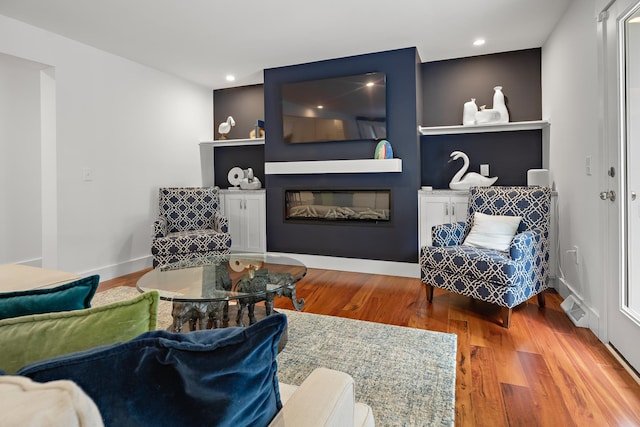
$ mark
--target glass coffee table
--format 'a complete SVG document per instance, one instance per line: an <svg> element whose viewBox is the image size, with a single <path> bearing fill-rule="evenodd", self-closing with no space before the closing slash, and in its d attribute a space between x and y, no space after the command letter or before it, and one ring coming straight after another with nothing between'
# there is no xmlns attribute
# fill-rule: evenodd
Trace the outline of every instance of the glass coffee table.
<svg viewBox="0 0 640 427"><path fill-rule="evenodd" d="M137 287L140 292L158 290L161 299L173 302L172 318L173 322L171 329L175 332L183 331L186 327L191 330L232 326L245 326L245 309L248 313L248 324L252 324L262 317L270 315L273 311L274 297L283 296L291 299L296 310L303 309L304 299L297 300L296 291L296 283L306 275L307 268L302 262L290 257L266 253L231 253L231 254L211 256L160 266L144 274L137 282ZM256 312L256 304L264 302L259 306L261 312Z"/></svg>

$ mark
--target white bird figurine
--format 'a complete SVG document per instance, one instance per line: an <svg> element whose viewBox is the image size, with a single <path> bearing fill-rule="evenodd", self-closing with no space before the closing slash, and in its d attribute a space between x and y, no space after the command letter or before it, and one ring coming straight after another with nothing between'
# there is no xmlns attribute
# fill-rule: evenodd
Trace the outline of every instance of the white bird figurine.
<svg viewBox="0 0 640 427"><path fill-rule="evenodd" d="M457 172L449 183L449 188L455 190L468 190L471 186L488 187L494 184L499 177L487 177L475 172L470 172L465 175L466 172L469 166L469 157L463 152L459 151L455 151L451 153L449 162L462 158L464 162L463 166Z"/></svg>
<svg viewBox="0 0 640 427"><path fill-rule="evenodd" d="M228 116L227 120L226 121L221 123L219 126L218 130L220 134L220 139L226 139L226 134L228 134L233 126L235 126L235 122L232 116Z"/></svg>

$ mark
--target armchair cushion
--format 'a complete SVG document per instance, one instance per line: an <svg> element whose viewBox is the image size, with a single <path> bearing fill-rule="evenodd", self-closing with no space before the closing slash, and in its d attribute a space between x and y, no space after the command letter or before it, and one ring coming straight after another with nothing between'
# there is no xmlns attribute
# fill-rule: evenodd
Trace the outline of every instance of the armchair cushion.
<svg viewBox="0 0 640 427"><path fill-rule="evenodd" d="M494 215L489 215L479 212L475 212L473 218L473 225L463 244L469 246L488 249L492 249L500 251L506 251L509 247L522 219L520 216Z"/></svg>
<svg viewBox="0 0 640 427"><path fill-rule="evenodd" d="M222 426L267 426L282 407L276 373L277 346L287 322L285 314L274 314L247 328L235 327L196 331L186 334L155 331L143 334L128 342L93 349L34 364L21 369L18 374L40 381L67 379L74 381L90 396L99 408L106 425L121 426L201 425Z"/></svg>
<svg viewBox="0 0 640 427"><path fill-rule="evenodd" d="M152 243L152 254L163 256L178 254L219 252L228 251L231 245L231 239L229 234L216 231L211 228L206 230L197 230L177 232L170 233L164 237L154 239Z"/></svg>
<svg viewBox="0 0 640 427"><path fill-rule="evenodd" d="M20 291L0 293L0 319L43 313L77 310L88 308L99 284L99 275L94 275L89 277L84 278L52 288L43 288L24 291Z"/></svg>
<svg viewBox="0 0 640 427"><path fill-rule="evenodd" d="M125 301L119 301L103 306L80 310L38 314L23 316L0 320L0 369L11 374L24 365L53 357L108 344L129 340L145 332L156 328L159 295L157 291L151 291Z"/></svg>

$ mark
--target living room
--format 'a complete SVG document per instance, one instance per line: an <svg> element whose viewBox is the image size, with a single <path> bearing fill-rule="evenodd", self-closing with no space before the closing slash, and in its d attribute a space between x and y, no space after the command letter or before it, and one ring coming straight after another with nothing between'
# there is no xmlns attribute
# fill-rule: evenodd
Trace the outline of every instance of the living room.
<svg viewBox="0 0 640 427"><path fill-rule="evenodd" d="M256 79L207 85L144 65L137 61L62 35L10 12L10 1L0 8L0 48L2 81L11 81L0 103L3 134L1 146L4 206L24 206L23 210L2 210L4 226L0 262L42 266L88 275L98 273L106 281L150 267L150 227L156 212L158 187L201 185L199 142L214 140L217 124L211 91L259 83ZM604 236L603 205L596 195L602 190L606 168L601 138L598 57L599 44L596 18L609 2L603 0L548 2L546 6L556 12L556 19L536 45L514 45L508 50L541 49L541 118L550 121L549 166L558 195L559 260L565 277L556 284L560 296L577 295L588 315L590 329L602 342L608 342L607 297ZM389 39L364 48L346 42L346 50L330 49L312 54L314 43L304 43L298 64L409 47ZM500 38L515 38L520 23L505 25ZM222 57L218 69L222 80L233 66ZM233 39L241 35L227 33L220 36L233 51ZM156 49L172 43L170 30L165 38L157 41ZM592 158L593 173L585 174L585 158ZM273 61L259 70L287 65ZM415 195L420 183L416 182L408 191ZM216 25L217 17L208 15L209 25ZM431 62L427 54L420 52L422 62ZM452 59L474 55L453 53ZM431 18L424 25L447 19ZM256 50L260 50L260 37L256 37ZM26 141L19 147L10 141ZM237 16L238 23L249 18ZM496 52L478 50L482 55ZM368 28L384 33L384 28ZM535 1L534 8L544 8ZM422 287L415 290L424 296Z"/></svg>

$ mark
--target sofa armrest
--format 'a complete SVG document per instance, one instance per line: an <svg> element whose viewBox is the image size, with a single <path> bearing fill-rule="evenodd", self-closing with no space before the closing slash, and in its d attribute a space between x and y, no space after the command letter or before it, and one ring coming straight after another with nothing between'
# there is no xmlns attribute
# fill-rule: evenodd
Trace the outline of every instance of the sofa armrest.
<svg viewBox="0 0 640 427"><path fill-rule="evenodd" d="M165 237L167 234L168 220L164 217L160 216L158 217L157 217L153 224L153 229L152 233L154 239L156 238Z"/></svg>
<svg viewBox="0 0 640 427"><path fill-rule="evenodd" d="M355 410L355 398L354 381L352 377L345 373L325 368L316 368L289 398L269 425L273 427L298 426L304 425L305 427L350 426L354 424Z"/></svg>
<svg viewBox="0 0 640 427"><path fill-rule="evenodd" d="M212 223L213 229L219 232L226 233L228 233L228 218L224 216L221 212L217 211L215 211L213 216L212 219Z"/></svg>
<svg viewBox="0 0 640 427"><path fill-rule="evenodd" d="M527 231L515 235L509 247L509 255L512 260L516 261L529 258L532 259L535 255L536 250L541 237L541 232L538 230L533 230Z"/></svg>
<svg viewBox="0 0 640 427"><path fill-rule="evenodd" d="M438 247L453 246L461 245L465 236L466 226L466 222L455 222L457 223L443 224L432 227L432 246Z"/></svg>

